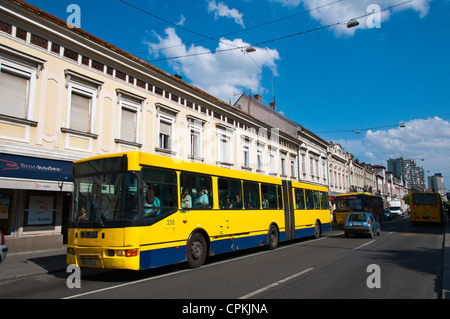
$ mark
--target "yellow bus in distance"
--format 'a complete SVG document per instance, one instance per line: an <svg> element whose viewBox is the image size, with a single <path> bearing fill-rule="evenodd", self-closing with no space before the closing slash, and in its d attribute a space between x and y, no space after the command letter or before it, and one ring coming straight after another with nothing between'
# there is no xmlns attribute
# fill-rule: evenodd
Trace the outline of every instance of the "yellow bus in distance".
<svg viewBox="0 0 450 319"><path fill-rule="evenodd" d="M443 209L440 195L437 193L411 193L410 218L413 223L422 222L440 223L443 222L444 215L443 214Z"/></svg>
<svg viewBox="0 0 450 319"><path fill-rule="evenodd" d="M336 206L335 213L335 217L336 223L341 225L345 223L348 214L351 212L371 213L380 223L384 215L383 202L382 197L377 195L373 195L369 193L363 192L358 193L342 194L336 196L335 202Z"/></svg>
<svg viewBox="0 0 450 319"><path fill-rule="evenodd" d="M266 176L137 152L130 152L96 157L75 162L73 168L75 190L73 208L69 223L67 257L67 263L82 267L142 270L185 261L192 268L202 266L208 256L265 245L274 250L280 242L311 236L317 237L331 229L328 188Z"/></svg>

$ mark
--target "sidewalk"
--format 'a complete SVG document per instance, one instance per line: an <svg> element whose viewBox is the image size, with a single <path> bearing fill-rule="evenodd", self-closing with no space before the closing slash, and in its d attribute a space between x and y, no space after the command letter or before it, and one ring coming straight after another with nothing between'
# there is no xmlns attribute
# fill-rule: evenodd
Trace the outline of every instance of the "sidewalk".
<svg viewBox="0 0 450 319"><path fill-rule="evenodd" d="M443 248L443 269L442 290L442 299L450 299L450 216L447 215L445 228Z"/></svg>
<svg viewBox="0 0 450 319"><path fill-rule="evenodd" d="M0 282L10 280L14 280L28 277L38 275L59 272L65 272L67 268L66 261L66 253L67 249L65 244L63 247L59 249L25 253L20 253L12 254L8 252L6 259L0 265Z"/></svg>

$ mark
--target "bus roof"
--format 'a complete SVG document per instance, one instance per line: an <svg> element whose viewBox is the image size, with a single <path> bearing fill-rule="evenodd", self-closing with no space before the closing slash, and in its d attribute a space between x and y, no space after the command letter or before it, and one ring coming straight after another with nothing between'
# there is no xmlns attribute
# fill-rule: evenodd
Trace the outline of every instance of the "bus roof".
<svg viewBox="0 0 450 319"><path fill-rule="evenodd" d="M191 172L201 173L214 176L221 176L231 178L247 180L253 180L264 183L268 183L281 185L282 181L281 178L269 176L219 167L201 163L197 163L163 156L145 153L136 151L136 152L117 153L97 156L75 161L74 164L82 163L87 161L126 156L128 160L128 170L140 171L143 166L147 166L158 167ZM327 187L318 185L293 181L293 187L302 188L307 188L329 192Z"/></svg>

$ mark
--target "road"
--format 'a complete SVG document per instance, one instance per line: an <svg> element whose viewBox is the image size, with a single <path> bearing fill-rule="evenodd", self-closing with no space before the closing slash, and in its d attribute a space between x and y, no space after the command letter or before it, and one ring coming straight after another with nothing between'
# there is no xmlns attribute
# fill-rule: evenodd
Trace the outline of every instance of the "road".
<svg viewBox="0 0 450 319"><path fill-rule="evenodd" d="M281 245L274 251L258 249L210 258L203 267L191 270L177 265L141 272L121 271L82 271L81 288L69 289L66 284L68 273L61 273L34 277L0 284L0 298L27 298L112 299L116 298L147 299L287 299L383 298L388 299L406 298L439 299L442 286L442 251L444 227L432 226L413 226L407 218L382 223L382 235L372 238L344 237L342 229L336 228L317 240L309 239Z"/></svg>

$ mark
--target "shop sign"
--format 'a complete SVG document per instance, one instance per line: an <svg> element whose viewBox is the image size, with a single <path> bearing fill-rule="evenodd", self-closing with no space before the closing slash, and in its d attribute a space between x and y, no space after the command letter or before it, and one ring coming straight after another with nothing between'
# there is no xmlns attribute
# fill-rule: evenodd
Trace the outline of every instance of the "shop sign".
<svg viewBox="0 0 450 319"><path fill-rule="evenodd" d="M34 158L3 154L0 154L0 177L17 178L37 180L42 180L57 181L61 180L68 181L72 181L72 162L58 161L39 158Z"/></svg>

